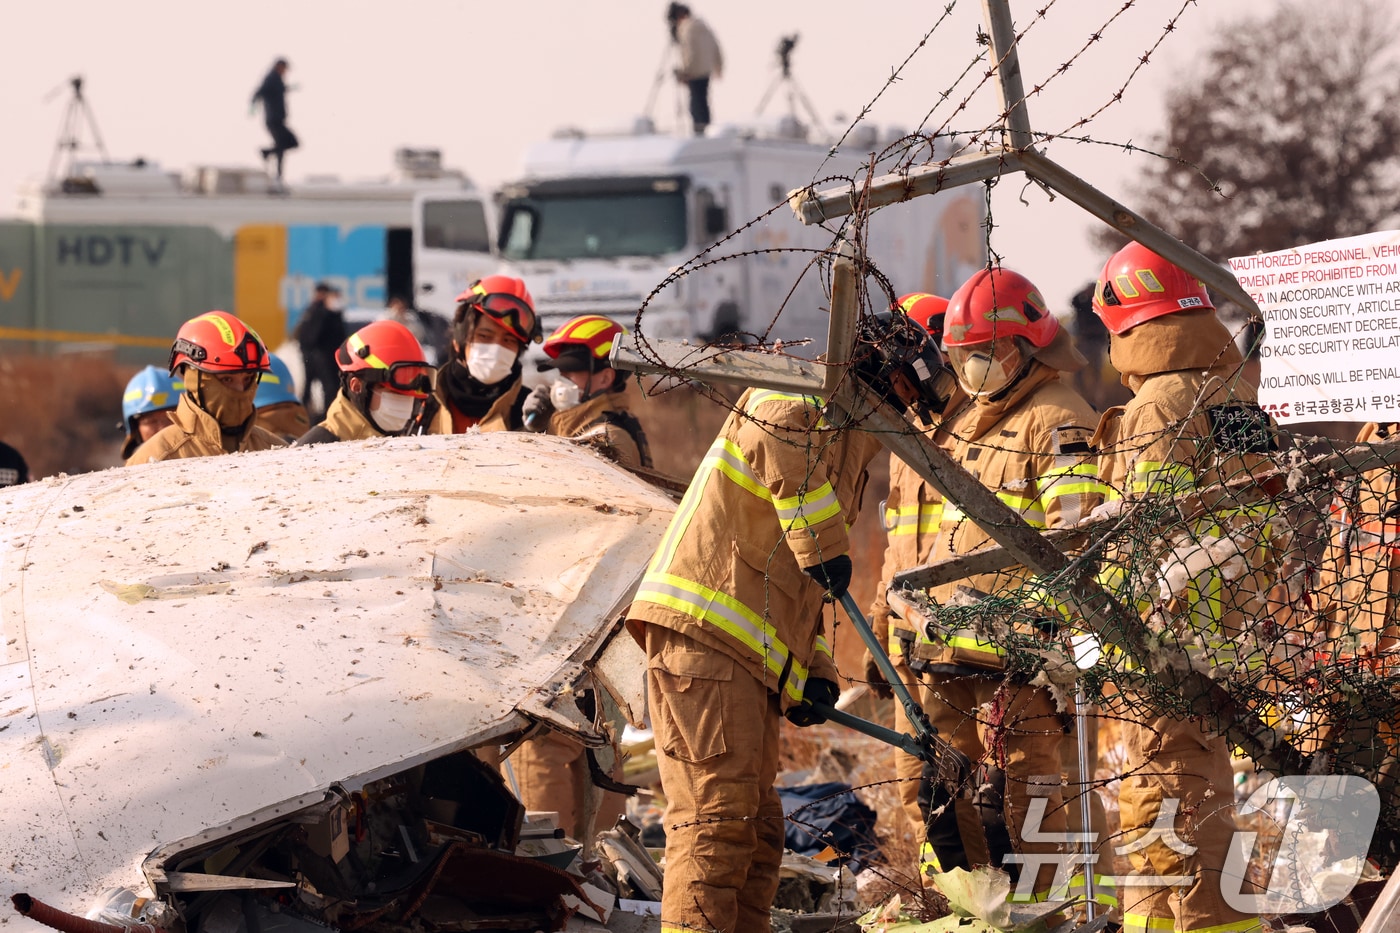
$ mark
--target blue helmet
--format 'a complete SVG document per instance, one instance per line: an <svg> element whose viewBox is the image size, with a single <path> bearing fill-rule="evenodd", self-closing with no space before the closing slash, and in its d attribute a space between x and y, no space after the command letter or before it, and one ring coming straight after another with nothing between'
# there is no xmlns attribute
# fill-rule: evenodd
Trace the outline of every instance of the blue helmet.
<svg viewBox="0 0 1400 933"><path fill-rule="evenodd" d="M277 356L270 354L270 371L262 374L255 399L255 407L259 408L289 402L300 402L293 377L287 364Z"/></svg>
<svg viewBox="0 0 1400 933"><path fill-rule="evenodd" d="M184 390L183 382L162 369L148 365L130 380L123 394L122 405L123 426L127 435L123 453L124 458L129 457L139 440L136 424L137 417L148 413L174 409L178 404L180 395Z"/></svg>
<svg viewBox="0 0 1400 933"><path fill-rule="evenodd" d="M184 387L179 379L156 367L148 365L129 380L123 396L122 405L123 422L129 433L134 433L134 419L142 414L175 408Z"/></svg>

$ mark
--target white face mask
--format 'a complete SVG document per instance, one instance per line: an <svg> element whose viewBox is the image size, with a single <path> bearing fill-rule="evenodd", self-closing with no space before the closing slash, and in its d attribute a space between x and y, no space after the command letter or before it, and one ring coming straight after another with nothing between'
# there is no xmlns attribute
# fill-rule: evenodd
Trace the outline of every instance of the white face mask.
<svg viewBox="0 0 1400 933"><path fill-rule="evenodd" d="M967 393L976 398L987 398L1001 392L1013 381L1023 368L1019 351L1004 359L996 357L993 348L989 346L975 351L960 351L956 348L950 348L950 356L956 370L959 382Z"/></svg>
<svg viewBox="0 0 1400 933"><path fill-rule="evenodd" d="M372 417L375 424L387 434L397 434L407 426L417 406L418 398L380 389L375 392L375 402L372 406Z"/></svg>
<svg viewBox="0 0 1400 933"><path fill-rule="evenodd" d="M483 384L494 385L507 377L514 367L517 356L516 352L494 343L472 343L469 348L466 365L471 376Z"/></svg>
<svg viewBox="0 0 1400 933"><path fill-rule="evenodd" d="M555 409L559 411L564 411L578 406L582 400L582 393L580 387L570 379L560 378L553 382L551 386L551 401Z"/></svg>

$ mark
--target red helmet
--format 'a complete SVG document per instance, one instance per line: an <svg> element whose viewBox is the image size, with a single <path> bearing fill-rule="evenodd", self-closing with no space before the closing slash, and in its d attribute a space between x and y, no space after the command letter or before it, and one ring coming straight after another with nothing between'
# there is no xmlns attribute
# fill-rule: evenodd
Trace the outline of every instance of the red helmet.
<svg viewBox="0 0 1400 933"><path fill-rule="evenodd" d="M180 327L170 353L168 368L172 375L181 364L187 364L198 370L211 373L266 372L270 370L269 354L263 342L256 333L237 317L222 310L213 310L187 321Z"/></svg>
<svg viewBox="0 0 1400 933"><path fill-rule="evenodd" d="M454 321L454 338L460 343L468 342L475 321L466 313L470 308L488 316L505 328L524 344L538 342L542 336L542 330L530 294L522 279L510 276L497 274L483 277L457 296L458 307Z"/></svg>
<svg viewBox="0 0 1400 933"><path fill-rule="evenodd" d="M949 304L948 299L936 295L924 293L910 293L897 300L894 310L900 311L921 325L934 339L935 343L942 343L946 311Z"/></svg>
<svg viewBox="0 0 1400 933"><path fill-rule="evenodd" d="M1119 335L1146 321L1175 312L1214 309L1204 283L1136 241L1121 249L1108 260L1095 286L1092 308L1112 334Z"/></svg>
<svg viewBox="0 0 1400 933"><path fill-rule="evenodd" d="M1018 273L998 267L980 269L957 290L949 301L945 316L943 340L947 347L972 346L989 342L999 337L1022 336L1038 349L1048 347L1059 331L1059 326L1035 285Z"/></svg>
<svg viewBox="0 0 1400 933"><path fill-rule="evenodd" d="M424 359L424 353L418 341L404 324L391 320L379 320L365 326L350 336L337 350L335 356L337 366L343 374L359 377L370 387L380 383L390 390L426 399L433 389L432 367Z"/></svg>
<svg viewBox="0 0 1400 933"><path fill-rule="evenodd" d="M580 358L588 363L590 369L601 369L610 366L609 358L617 339L625 333L622 327L609 319L598 315L584 315L569 320L558 328L544 341L543 348L545 354L553 359L559 359L562 353Z"/></svg>

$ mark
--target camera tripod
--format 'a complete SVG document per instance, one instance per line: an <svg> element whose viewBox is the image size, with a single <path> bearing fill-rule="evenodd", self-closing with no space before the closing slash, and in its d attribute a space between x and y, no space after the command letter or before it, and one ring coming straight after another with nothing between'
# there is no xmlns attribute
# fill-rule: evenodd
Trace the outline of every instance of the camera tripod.
<svg viewBox="0 0 1400 933"><path fill-rule="evenodd" d="M815 109L798 83L792 75L791 60L792 53L800 36L796 33L781 38L777 48L780 72L761 98L754 116L761 116L769 101L778 90L785 87L787 91L789 112L795 119L798 115L798 105L801 105L814 128L822 129L822 122Z"/></svg>
<svg viewBox="0 0 1400 933"><path fill-rule="evenodd" d="M83 77L73 76L68 83L72 90L61 124L48 172L48 184L52 184L57 177L56 172L66 151L67 161L63 168L63 180L71 176L75 154L81 146L81 135L85 124L104 163L110 160L92 111L83 94ZM61 90L61 86L50 94L49 99Z"/></svg>

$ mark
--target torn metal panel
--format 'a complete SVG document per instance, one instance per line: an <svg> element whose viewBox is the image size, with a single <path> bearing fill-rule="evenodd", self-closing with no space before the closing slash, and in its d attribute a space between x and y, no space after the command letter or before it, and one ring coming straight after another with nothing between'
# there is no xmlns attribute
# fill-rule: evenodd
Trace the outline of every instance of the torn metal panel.
<svg viewBox="0 0 1400 933"><path fill-rule="evenodd" d="M673 500L591 453L560 439L516 434L478 434L351 443L147 465L15 487L0 494L0 614L7 638L0 690L0 783L9 816L0 827L0 850L24 854L10 875L16 889L82 914L104 888L141 883L141 861L159 846L248 832L322 800L331 786L360 786L462 749L520 733L533 723L521 710L540 702L542 686L576 681L652 552L674 509Z"/></svg>

